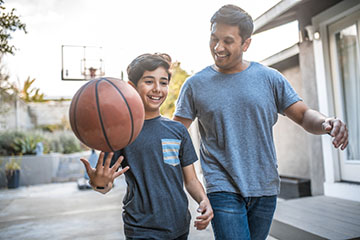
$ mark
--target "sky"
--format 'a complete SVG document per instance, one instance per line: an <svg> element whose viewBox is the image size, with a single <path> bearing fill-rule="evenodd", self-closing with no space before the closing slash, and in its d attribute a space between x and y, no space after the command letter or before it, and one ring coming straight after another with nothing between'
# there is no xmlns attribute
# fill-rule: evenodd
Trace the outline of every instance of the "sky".
<svg viewBox="0 0 360 240"><path fill-rule="evenodd" d="M22 0L5 0L5 6L8 12L15 7L16 13L27 26L28 35L20 31L14 33L10 43L15 45L17 50L14 56L8 54L4 59L6 68L11 80L22 83L29 77L37 80L33 83L47 98L58 97L72 97L85 81L61 81L61 45L95 46L102 47L105 72L105 76L120 78L123 71L126 77L126 66L137 56L144 53L164 52L170 54L173 60L181 62L181 67L190 74L196 72L213 63L208 44L210 35L210 18L220 7L226 4L234 4L239 6L249 13L255 19L278 2L280 0L226 0L184 0L178 1L168 0ZM298 40L297 23L294 22L273 30L253 36L251 45L244 58L251 61L259 61L295 44Z"/></svg>

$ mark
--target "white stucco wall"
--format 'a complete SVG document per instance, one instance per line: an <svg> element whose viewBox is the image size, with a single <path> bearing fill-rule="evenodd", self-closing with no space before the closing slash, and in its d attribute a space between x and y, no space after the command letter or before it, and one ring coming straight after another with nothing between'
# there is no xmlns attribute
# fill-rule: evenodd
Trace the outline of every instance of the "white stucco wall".
<svg viewBox="0 0 360 240"><path fill-rule="evenodd" d="M275 146L277 154L279 175L302 178L310 178L309 167L309 160L306 153L308 151L307 146L306 132L299 126L286 117L279 114L278 122L274 125L274 136ZM295 66L284 70L281 70L282 74L286 77L297 93L302 97L303 86L302 85L301 76L299 66Z"/></svg>

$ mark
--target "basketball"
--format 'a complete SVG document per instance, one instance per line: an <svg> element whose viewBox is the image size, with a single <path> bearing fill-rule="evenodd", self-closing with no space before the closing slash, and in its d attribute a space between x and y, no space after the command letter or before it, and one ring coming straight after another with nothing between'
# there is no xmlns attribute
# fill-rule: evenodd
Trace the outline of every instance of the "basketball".
<svg viewBox="0 0 360 240"><path fill-rule="evenodd" d="M106 152L112 152L123 148L134 141L140 132L143 125L145 116L143 103L139 95L135 89L125 81L119 79L106 77L91 80L85 84L77 91L73 97L70 105L69 114L70 124L73 131L77 138L84 144L90 148Z"/></svg>

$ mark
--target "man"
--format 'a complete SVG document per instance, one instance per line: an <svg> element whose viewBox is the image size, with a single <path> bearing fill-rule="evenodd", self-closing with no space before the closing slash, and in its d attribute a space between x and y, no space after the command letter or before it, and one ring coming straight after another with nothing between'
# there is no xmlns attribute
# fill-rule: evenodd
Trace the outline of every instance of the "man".
<svg viewBox="0 0 360 240"><path fill-rule="evenodd" d="M334 138L333 143L336 148L345 149L348 143L348 134L346 126L341 120L334 118L328 118L316 111L308 108L284 77L277 71L255 62L249 62L243 59L243 54L250 46L253 27L252 18L242 9L233 5L225 5L216 12L211 19L211 29L210 48L215 64L207 67L188 79L182 87L177 103L174 120L182 122L188 128L194 119L198 118L201 141L200 153L207 191L214 213L212 224L216 239L266 239L272 220L276 205L276 198L279 193L279 180L272 128L278 117L278 113L283 114L301 126L307 131L314 134L329 134Z"/></svg>

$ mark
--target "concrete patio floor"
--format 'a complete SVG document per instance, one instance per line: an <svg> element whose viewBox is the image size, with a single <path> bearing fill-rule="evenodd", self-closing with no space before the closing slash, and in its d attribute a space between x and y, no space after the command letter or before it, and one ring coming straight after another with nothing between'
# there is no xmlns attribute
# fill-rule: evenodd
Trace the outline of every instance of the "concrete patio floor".
<svg viewBox="0 0 360 240"><path fill-rule="evenodd" d="M123 224L121 215L122 209L122 201L126 188L124 177L120 176L116 182L113 190L107 194L103 195L92 190L78 190L76 182L60 183L38 185L27 187L21 187L17 189L0 189L0 239L22 240L69 239L105 240L116 239L118 240L125 239L123 231ZM191 226L189 240L201 239L214 239L210 224L207 229L202 231L198 231ZM193 220L196 215L195 209L197 205L191 198L190 203L190 208Z"/></svg>

